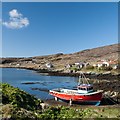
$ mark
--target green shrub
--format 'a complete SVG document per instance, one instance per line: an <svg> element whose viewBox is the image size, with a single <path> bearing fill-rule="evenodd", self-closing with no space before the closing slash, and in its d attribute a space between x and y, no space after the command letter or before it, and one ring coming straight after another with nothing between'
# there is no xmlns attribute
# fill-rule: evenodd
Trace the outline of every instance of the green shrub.
<svg viewBox="0 0 120 120"><path fill-rule="evenodd" d="M100 70L111 71L113 68L111 66L107 67L103 66L99 68Z"/></svg>
<svg viewBox="0 0 120 120"><path fill-rule="evenodd" d="M85 69L88 70L93 70L94 68L94 66L90 65L88 67L87 65Z"/></svg>
<svg viewBox="0 0 120 120"><path fill-rule="evenodd" d="M37 109L37 106L38 108L41 101L36 98L33 96L17 88L15 88L11 86L8 84L2 84L2 103L5 104L11 104L17 107L25 108L25 109L29 110L33 110Z"/></svg>
<svg viewBox="0 0 120 120"><path fill-rule="evenodd" d="M74 71L75 71L75 72L80 70L80 69L74 66L69 69Z"/></svg>

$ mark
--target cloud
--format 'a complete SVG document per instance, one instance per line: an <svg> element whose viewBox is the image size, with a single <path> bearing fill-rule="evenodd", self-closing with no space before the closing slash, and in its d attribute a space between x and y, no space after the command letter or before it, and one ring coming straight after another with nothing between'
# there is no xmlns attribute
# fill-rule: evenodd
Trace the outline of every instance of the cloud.
<svg viewBox="0 0 120 120"><path fill-rule="evenodd" d="M4 23L2 24L8 28L15 29L19 29L25 27L27 27L29 25L29 21L27 17L22 17L24 16L15 9L14 9L10 11L9 14L9 21L2 22Z"/></svg>
<svg viewBox="0 0 120 120"><path fill-rule="evenodd" d="M15 9L13 9L13 10L9 12L9 16L13 18L15 17L18 18L22 16L22 14L21 13L17 13L19 12Z"/></svg>

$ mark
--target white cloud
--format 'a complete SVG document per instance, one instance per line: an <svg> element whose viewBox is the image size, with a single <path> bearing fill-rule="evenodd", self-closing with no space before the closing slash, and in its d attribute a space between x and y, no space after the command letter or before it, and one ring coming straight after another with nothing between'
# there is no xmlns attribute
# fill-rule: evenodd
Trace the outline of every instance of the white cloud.
<svg viewBox="0 0 120 120"><path fill-rule="evenodd" d="M14 9L10 11L9 14L9 21L5 22L7 21L3 22L3 25L7 27L8 28L15 29L19 29L25 27L27 27L29 25L29 21L28 18L24 17L22 17L24 16L20 13L15 9Z"/></svg>
<svg viewBox="0 0 120 120"><path fill-rule="evenodd" d="M19 12L15 9L13 9L13 10L9 12L9 16L11 17L15 17L18 18L22 16L22 14L21 13L17 13Z"/></svg>

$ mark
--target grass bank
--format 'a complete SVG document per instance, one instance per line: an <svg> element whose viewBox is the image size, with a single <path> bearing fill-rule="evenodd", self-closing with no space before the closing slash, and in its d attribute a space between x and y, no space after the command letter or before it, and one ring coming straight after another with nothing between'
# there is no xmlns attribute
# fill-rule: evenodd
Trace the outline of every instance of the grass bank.
<svg viewBox="0 0 120 120"><path fill-rule="evenodd" d="M69 107L61 106L47 106L44 108L43 109L41 105L42 101L37 99L33 96L19 89L9 85L10 84L0 84L2 91L2 104L0 109L3 111L1 113L3 118L8 118L13 120L17 120L32 119L32 120L36 119L40 119L44 120L45 119L54 120L70 118L82 118L80 119L88 118L92 118L96 119L101 118L114 118L119 119L120 117L120 111L119 113L120 107L98 107L80 108L82 107L75 108L68 106Z"/></svg>

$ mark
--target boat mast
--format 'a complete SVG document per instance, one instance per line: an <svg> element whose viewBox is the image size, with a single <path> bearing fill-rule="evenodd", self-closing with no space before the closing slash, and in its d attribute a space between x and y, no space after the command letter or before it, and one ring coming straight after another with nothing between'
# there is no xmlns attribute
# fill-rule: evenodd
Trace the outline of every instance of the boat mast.
<svg viewBox="0 0 120 120"><path fill-rule="evenodd" d="M81 84L89 84L89 83L87 79L83 73L81 71L79 78L79 84L78 82L79 86Z"/></svg>

